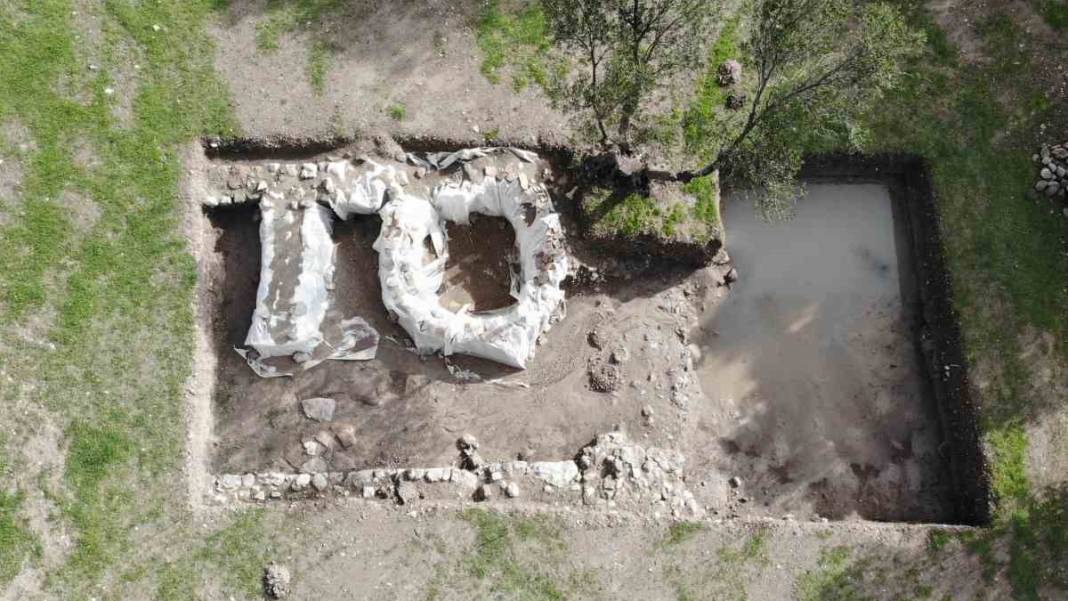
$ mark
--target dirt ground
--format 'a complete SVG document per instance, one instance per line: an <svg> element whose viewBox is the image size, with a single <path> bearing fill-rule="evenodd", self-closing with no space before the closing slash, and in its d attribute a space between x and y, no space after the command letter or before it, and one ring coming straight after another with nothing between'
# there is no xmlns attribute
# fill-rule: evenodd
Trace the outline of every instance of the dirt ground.
<svg viewBox="0 0 1068 601"><path fill-rule="evenodd" d="M517 94L508 83L492 84L480 72L482 58L471 27L481 7L480 2L435 0L428 2L352 2L330 13L326 29L281 36L277 50L265 52L256 47L256 26L267 12L268 3L261 0L234 0L214 33L218 47L216 68L229 83L244 134L250 137L288 137L315 139L385 128L397 136L432 134L436 137L481 143L484 133L496 130L500 140L515 143L562 143L569 134L567 117L555 110L533 88ZM307 54L311 38L326 40L340 50L333 55L322 94L316 94L306 74ZM398 104L406 107L403 120L390 118L388 107Z"/></svg>

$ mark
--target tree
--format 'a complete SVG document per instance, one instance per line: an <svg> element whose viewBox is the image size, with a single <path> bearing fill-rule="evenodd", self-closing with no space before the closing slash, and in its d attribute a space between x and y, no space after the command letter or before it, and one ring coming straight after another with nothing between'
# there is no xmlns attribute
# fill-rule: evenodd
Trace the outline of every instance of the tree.
<svg viewBox="0 0 1068 601"><path fill-rule="evenodd" d="M564 107L586 112L601 144L606 146L613 140L628 152L636 121L650 92L679 71L700 64L698 58L702 40L718 7L718 0L542 0L555 43L573 54L581 68L575 76L558 86L555 96Z"/></svg>
<svg viewBox="0 0 1068 601"><path fill-rule="evenodd" d="M905 61L922 47L923 36L908 27L901 14L887 3L871 0L742 0L737 34L744 42L737 52L745 67L742 81L734 86L734 99L746 98L741 110L727 110L720 97L712 113L699 111L696 142L688 139L684 153L702 162L698 168L673 174L683 182L723 169L735 184L762 186L781 199L793 195L803 155L814 151L855 147L864 135L859 125L864 114L900 79ZM557 102L585 113L599 142L606 147L612 140L629 153L635 122L657 119L657 106L645 101L656 86L664 86L682 71L706 71L713 78L719 65L710 65L700 56L712 21L719 13L719 0L542 0L555 42L580 69L554 91Z"/></svg>
<svg viewBox="0 0 1068 601"><path fill-rule="evenodd" d="M803 152L825 146L841 147L857 140L856 121L901 78L903 62L921 48L923 36L911 30L897 10L882 2L857 2L853 0L754 0L745 61L754 73L748 107L741 122L725 116L719 124L732 132L725 143L704 150L709 162L695 171L678 174L682 180L703 176L724 167L742 181L782 183L795 177Z"/></svg>

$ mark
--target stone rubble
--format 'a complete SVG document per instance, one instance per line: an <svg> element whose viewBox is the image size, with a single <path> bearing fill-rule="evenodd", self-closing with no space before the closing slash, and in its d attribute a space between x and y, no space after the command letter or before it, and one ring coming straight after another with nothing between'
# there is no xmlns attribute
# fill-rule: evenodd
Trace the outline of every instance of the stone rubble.
<svg viewBox="0 0 1068 601"><path fill-rule="evenodd" d="M678 451L643 446L632 442L623 431L600 435L572 461L511 461L488 463L469 469L453 467L368 469L346 471L326 471L322 457L314 457L302 467L302 473L268 472L242 475L224 474L215 478L215 500L220 503L230 501L266 502L272 500L295 500L329 494L395 501L399 504L410 505L426 498L456 496L480 502L520 498L524 488L548 495L569 495L572 500L586 505L636 509L647 507L668 513L676 518L704 516L704 511L687 487L683 473L684 458ZM476 452L477 440L466 434L458 444L463 452ZM442 487L440 493L434 493L435 487Z"/></svg>
<svg viewBox="0 0 1068 601"><path fill-rule="evenodd" d="M1035 191L1048 197L1064 199L1068 196L1068 142L1052 146L1043 146L1037 154L1033 155L1033 161L1039 166L1038 178L1034 186Z"/></svg>
<svg viewBox="0 0 1068 601"><path fill-rule="evenodd" d="M291 575L289 569L282 565L273 562L265 568L263 579L264 592L267 597L273 599L282 599L289 595L290 589Z"/></svg>
<svg viewBox="0 0 1068 601"><path fill-rule="evenodd" d="M317 397L306 399L301 401L301 407L304 415L309 419L320 422L328 422L332 420L336 407L336 400L329 398Z"/></svg>

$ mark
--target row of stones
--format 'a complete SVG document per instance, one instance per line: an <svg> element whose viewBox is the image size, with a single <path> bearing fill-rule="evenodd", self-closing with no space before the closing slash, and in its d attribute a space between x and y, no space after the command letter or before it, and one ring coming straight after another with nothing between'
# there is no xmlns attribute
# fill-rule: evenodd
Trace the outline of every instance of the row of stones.
<svg viewBox="0 0 1068 601"><path fill-rule="evenodd" d="M458 441L461 467L387 469L289 474L278 472L222 475L216 478L215 489L221 503L229 498L247 501L260 501L307 498L332 494L350 497L354 492L367 499L390 499L406 505L423 496L421 485L448 484L459 488L460 495L483 501L498 495L513 498L520 496L520 481L540 482L543 492L550 493L560 490L578 493L583 504L613 507L620 505L665 507L676 517L703 515L703 510L686 487L682 467L685 460L678 451L644 447L631 443L623 431L599 435L574 461L540 462L516 461L489 463L483 461L477 452L478 442L467 434Z"/></svg>
<svg viewBox="0 0 1068 601"><path fill-rule="evenodd" d="M450 467L360 470L347 472L290 473L275 472L219 475L215 479L215 490L224 500L228 496L233 499L250 501L287 500L331 493L342 496L351 496L354 492L365 498L392 499L402 503L409 502L410 484L420 483L453 485L478 499L492 497L491 486L497 486L511 498L519 495L518 485L509 479L529 475L541 479L547 487L563 488L572 485L577 486L579 471L574 461L548 462L533 462L515 461L487 465L475 471Z"/></svg>
<svg viewBox="0 0 1068 601"><path fill-rule="evenodd" d="M1039 178L1034 187L1036 191L1043 193L1047 196L1065 198L1068 194L1068 143L1048 147L1044 147L1031 158L1039 165Z"/></svg>

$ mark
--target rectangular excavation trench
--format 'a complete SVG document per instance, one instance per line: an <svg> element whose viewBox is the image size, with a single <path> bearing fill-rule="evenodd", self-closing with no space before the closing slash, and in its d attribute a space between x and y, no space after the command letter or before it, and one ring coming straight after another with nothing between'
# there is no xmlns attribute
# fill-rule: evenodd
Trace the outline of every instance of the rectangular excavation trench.
<svg viewBox="0 0 1068 601"><path fill-rule="evenodd" d="M333 236L337 249L337 290L345 315L360 315L383 336L376 359L365 362L326 362L293 378L259 379L233 349L242 343L250 323L259 277L260 248L255 204L206 210L207 243L200 287L206 329L216 362L212 395L213 444L209 454L212 473L295 472L306 459L302 444L325 428L301 415L299 401L325 395L338 401L334 423L355 426L356 444L331 454L330 470L456 465L456 438L469 431L478 437L487 460L567 460L597 435L621 427L643 445L679 449L687 457L686 472L697 499L720 514L891 521L981 524L989 520L987 484L964 372L956 321L952 313L925 171L918 161L887 158L861 160L838 157L817 163L808 175L814 181L861 182L871 196L888 189L892 200L873 232L892 239L904 265L898 299L901 320L885 319L868 343L893 346L907 375L886 388L906 392L908 415L894 413L895 395L885 395L875 405L851 404L854 420L806 431L792 426L812 417L794 396L792 414L776 404L792 402L782 393L758 402L759 412L740 412L724 378L706 378L705 371L723 363L729 351L706 336L712 314L699 316L704 327L690 334L690 341L703 346L703 360L696 368L705 386L704 399L679 412L667 393L680 360L668 351L680 347L677 324L664 310L666 290L696 290L700 272L657 271L625 281L613 290L591 289L569 294L566 319L552 330L527 370L519 373L476 358L420 358L404 345L408 335L386 315L377 275L377 255L371 248L381 223L376 215L335 222ZM445 279L458 285L442 302L504 303L500 285L477 288L478 275L507 269L501 254L484 251L513 239L494 219L481 219L468 228L450 228L457 257ZM209 157L208 166L312 160L331 148L239 151ZM619 369L624 385L610 395L590 390L588 367L605 363L622 345L631 356ZM895 469L924 484L919 490L879 484ZM786 449L776 435L788 430L810 437L808 450ZM851 449L833 436L852 428L876 443ZM728 311L733 295L742 296L749 273L739 249L740 281L719 310ZM464 382L461 369L489 378L509 376L504 383ZM757 355L761 345L741 329L736 340ZM886 275L900 267L871 256L866 259ZM832 402L815 410L848 418L848 411ZM810 449L834 444L834 461ZM878 420L863 409L884 407ZM731 475L743 480L740 489L727 483ZM608 343L591 345L593 331ZM858 373L859 392L870 384ZM790 392L789 377L778 385ZM727 214L728 248L732 215Z"/></svg>
<svg viewBox="0 0 1068 601"><path fill-rule="evenodd" d="M810 161L806 173L808 192L787 222L760 220L748 198L727 199L723 210L729 253L740 275L730 295L706 319L700 333L705 359L698 370L707 400L698 418L700 449L691 460L707 470L738 475L738 494L776 514L794 511L834 519L860 518L883 521L983 524L989 521L988 486L956 323L952 310L925 168L920 161L897 157L828 157Z"/></svg>

